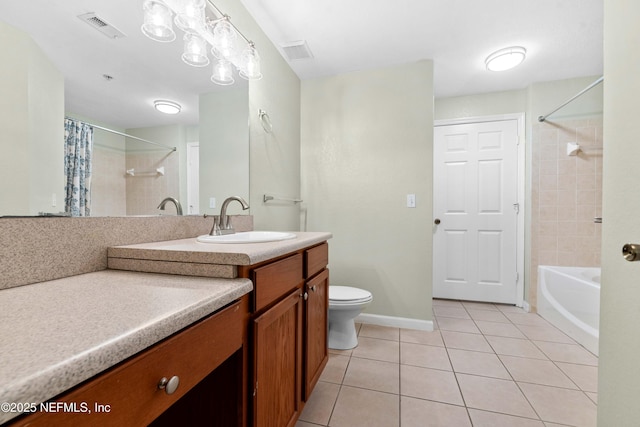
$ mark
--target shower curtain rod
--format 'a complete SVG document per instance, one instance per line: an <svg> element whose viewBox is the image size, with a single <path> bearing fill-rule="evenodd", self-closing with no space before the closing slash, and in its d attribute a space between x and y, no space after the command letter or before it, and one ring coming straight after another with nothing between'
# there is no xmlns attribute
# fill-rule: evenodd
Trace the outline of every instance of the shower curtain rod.
<svg viewBox="0 0 640 427"><path fill-rule="evenodd" d="M592 83L587 87L566 101L555 109L549 113L543 116L538 116L538 121L541 122L545 121L547 117L551 115L562 108L594 87L599 84L603 82L605 76L602 76Z"/></svg>
<svg viewBox="0 0 640 427"><path fill-rule="evenodd" d="M125 137L135 139L147 143L165 148L174 152L177 151L177 147L172 147L159 143L141 138L121 132L104 127L88 122L80 120L80 121L93 127L99 129ZM73 120L79 120L71 117L65 116L65 118Z"/></svg>

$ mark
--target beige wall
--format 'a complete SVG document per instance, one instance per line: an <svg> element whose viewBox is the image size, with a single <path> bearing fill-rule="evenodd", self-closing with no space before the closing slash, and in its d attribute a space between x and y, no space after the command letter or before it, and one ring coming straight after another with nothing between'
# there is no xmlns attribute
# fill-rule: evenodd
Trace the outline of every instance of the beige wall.
<svg viewBox="0 0 640 427"><path fill-rule="evenodd" d="M276 48L257 25L239 0L217 0L215 5L232 17L232 21L250 40L254 41L261 58L262 73L264 77L260 80L249 81L250 165L250 211L254 218L254 225L257 230L297 230L299 226L299 206L291 204L263 204L263 194L274 194L282 197L295 198L300 196L300 81ZM263 131L259 118L259 109L267 112L273 124L273 132L268 134Z"/></svg>
<svg viewBox="0 0 640 427"><path fill-rule="evenodd" d="M527 90L522 90L506 91L474 95L445 98L436 98L435 104L434 119L441 120L485 116L508 114L525 112L527 107Z"/></svg>
<svg viewBox="0 0 640 427"><path fill-rule="evenodd" d="M0 73L0 126L3 132L0 138L0 151L12 154L0 156L0 180L2 191L0 202L0 214L35 215L39 212L58 212L64 210L64 180L63 163L64 129L62 125L64 116L64 79L28 35L0 22L0 56L4 58ZM54 193L57 202L55 207L52 201ZM61 161L52 162L56 158Z"/></svg>
<svg viewBox="0 0 640 427"><path fill-rule="evenodd" d="M229 196L239 196L249 200L249 133L248 118L249 112L248 87L236 87L229 90L201 95L199 106L201 122L199 139L200 143L200 165L199 170L200 202L199 213L218 214L222 203ZM228 213L241 213L242 209L238 203L230 204ZM209 208L209 200L212 197L216 198L216 209Z"/></svg>
<svg viewBox="0 0 640 427"><path fill-rule="evenodd" d="M431 321L432 195L433 86L433 65L430 60L412 64L304 81L302 85L302 166L303 228L309 231L329 230L334 236L330 243L331 284L351 285L372 291L374 299L365 312L373 314ZM409 192L416 195L416 208L406 208L406 196Z"/></svg>
<svg viewBox="0 0 640 427"><path fill-rule="evenodd" d="M264 79L250 82L249 90L250 130L250 170L251 212L254 217L254 225L257 230L299 230L299 206L290 204L263 203L263 195L269 194L286 198L300 198L300 178L301 174L300 157L300 95L300 81L272 44L263 35L260 39L260 52L262 59ZM259 110L264 110L269 116L273 129L271 133L265 132L260 121Z"/></svg>
<svg viewBox="0 0 640 427"><path fill-rule="evenodd" d="M640 194L633 178L640 162L640 147L638 143L640 126L638 101L640 97L640 80L637 75L640 68L640 32L637 25L640 20L640 1L604 0L604 67L605 71L604 132L602 272L598 397L598 426L637 426L640 419L640 406L637 401L640 394L640 365L637 358L640 353L640 339L637 331L640 320L640 262L629 263L621 257L621 247L626 242L640 243Z"/></svg>

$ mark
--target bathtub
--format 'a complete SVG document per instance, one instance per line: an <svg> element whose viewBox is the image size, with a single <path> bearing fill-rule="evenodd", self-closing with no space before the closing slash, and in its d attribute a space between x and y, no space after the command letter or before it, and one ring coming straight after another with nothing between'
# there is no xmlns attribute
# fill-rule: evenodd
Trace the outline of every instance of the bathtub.
<svg viewBox="0 0 640 427"><path fill-rule="evenodd" d="M538 314L568 335L594 354L598 356L600 295L600 268L572 267L546 266L538 266L538 273L537 306Z"/></svg>

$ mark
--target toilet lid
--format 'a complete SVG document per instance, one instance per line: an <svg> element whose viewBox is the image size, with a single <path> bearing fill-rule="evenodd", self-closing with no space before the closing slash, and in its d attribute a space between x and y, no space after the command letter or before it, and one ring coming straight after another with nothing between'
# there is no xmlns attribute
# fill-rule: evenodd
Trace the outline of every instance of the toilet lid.
<svg viewBox="0 0 640 427"><path fill-rule="evenodd" d="M356 301L367 300L372 298L372 294L368 291L361 289L353 287L343 286L329 286L329 300L338 302L341 301Z"/></svg>

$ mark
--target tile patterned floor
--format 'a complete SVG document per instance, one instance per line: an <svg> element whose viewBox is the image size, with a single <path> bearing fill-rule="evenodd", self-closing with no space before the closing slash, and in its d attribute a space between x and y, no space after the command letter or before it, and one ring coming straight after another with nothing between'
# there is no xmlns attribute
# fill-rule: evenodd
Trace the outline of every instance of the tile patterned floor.
<svg viewBox="0 0 640 427"><path fill-rule="evenodd" d="M334 427L553 427L568 426L583 427L596 426L597 380L598 359L541 317L512 306L440 300L433 300L435 331L429 332L359 324L359 347L348 351L330 351L330 361L295 427L329 426Z"/></svg>

